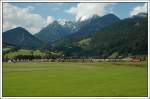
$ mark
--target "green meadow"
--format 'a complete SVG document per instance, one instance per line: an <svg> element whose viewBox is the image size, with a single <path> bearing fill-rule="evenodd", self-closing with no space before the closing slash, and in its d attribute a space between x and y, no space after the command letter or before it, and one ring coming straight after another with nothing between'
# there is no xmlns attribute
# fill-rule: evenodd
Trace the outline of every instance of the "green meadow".
<svg viewBox="0 0 150 99"><path fill-rule="evenodd" d="M103 62L95 63L63 62L25 62L9 63L3 62L3 96L148 96L148 83L147 62Z"/></svg>

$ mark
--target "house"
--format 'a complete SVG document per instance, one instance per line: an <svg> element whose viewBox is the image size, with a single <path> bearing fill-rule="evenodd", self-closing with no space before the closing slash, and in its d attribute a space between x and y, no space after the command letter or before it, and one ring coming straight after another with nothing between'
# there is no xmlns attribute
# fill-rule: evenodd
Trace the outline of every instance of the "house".
<svg viewBox="0 0 150 99"><path fill-rule="evenodd" d="M134 57L130 57L132 58L132 62L138 62L142 61L142 57L138 56L132 56Z"/></svg>

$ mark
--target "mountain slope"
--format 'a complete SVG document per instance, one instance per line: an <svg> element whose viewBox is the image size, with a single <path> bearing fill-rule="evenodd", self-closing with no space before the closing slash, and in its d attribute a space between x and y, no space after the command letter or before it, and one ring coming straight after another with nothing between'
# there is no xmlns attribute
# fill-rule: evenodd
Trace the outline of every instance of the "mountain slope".
<svg viewBox="0 0 150 99"><path fill-rule="evenodd" d="M73 33L72 34L65 37L54 42L53 45L53 46L57 46L64 45L68 46L69 43L64 43L67 42L77 42L83 39L87 39L88 38L92 35L93 35L93 33L100 29L101 29L112 24L120 21L120 19L116 16L113 14L108 14L106 15L101 17L97 15L95 15L89 19L85 20L86 21L77 22L77 28L76 26L77 31Z"/></svg>
<svg viewBox="0 0 150 99"><path fill-rule="evenodd" d="M148 42L148 23L147 17L144 18L140 17L133 17L135 18L130 18L120 21L122 22L116 23L114 24L101 30L97 31L94 35L92 39L92 41L91 45L95 51L95 54L110 54L114 52L118 52L123 54L127 54L128 53L136 55L137 54L147 54Z"/></svg>
<svg viewBox="0 0 150 99"><path fill-rule="evenodd" d="M91 18L82 22L82 20L79 24L78 22L79 28L79 30L71 35L72 38L76 38L88 35L96 31L97 31L97 30L110 25L116 22L120 21L120 19L116 16L113 14L108 14L101 17L96 15L95 15Z"/></svg>
<svg viewBox="0 0 150 99"><path fill-rule="evenodd" d="M94 32L91 32L92 35L90 35L86 37L81 38L79 35L78 38L68 39L63 39L54 45L58 50L63 50L67 55L74 56L72 55L81 56L90 56L107 57L116 52L123 56L126 55L130 54L132 55L143 54L147 54L148 42L148 21L147 17L131 17L133 18L128 18L117 22L105 27L101 28Z"/></svg>
<svg viewBox="0 0 150 99"><path fill-rule="evenodd" d="M42 47L44 43L29 33L28 31L21 27L18 27L7 31L3 33L2 37L3 41L3 43L10 44L17 46L23 47L38 48Z"/></svg>
<svg viewBox="0 0 150 99"><path fill-rule="evenodd" d="M70 29L66 26L64 26L60 25L57 21L55 21L51 24L50 24L39 32L40 33L35 34L36 37L42 41L48 43L50 43L63 37L72 33Z"/></svg>
<svg viewBox="0 0 150 99"><path fill-rule="evenodd" d="M92 32L96 31L98 29L112 24L113 23L118 22L120 19L116 16L112 14L107 14L109 15L106 15L102 17L95 15L91 18L87 20L83 21L76 22L68 21L60 23L58 22L60 21L54 21L54 22L50 24L46 27L36 34L35 35L37 38L44 42L46 42L50 44L58 40L66 37L68 38L68 37L72 39L72 38L77 37L77 38L83 36L87 35Z"/></svg>
<svg viewBox="0 0 150 99"><path fill-rule="evenodd" d="M58 46L57 45L59 46L59 43L63 43L68 42L77 41L88 38L89 36L93 35L93 32L97 32L96 31L112 24L120 21L120 19L116 16L113 14L108 14L102 17L95 15L91 18L87 20L79 22L77 22L76 28L77 30L73 33L72 34L65 37L54 42L53 45L56 46L54 45Z"/></svg>

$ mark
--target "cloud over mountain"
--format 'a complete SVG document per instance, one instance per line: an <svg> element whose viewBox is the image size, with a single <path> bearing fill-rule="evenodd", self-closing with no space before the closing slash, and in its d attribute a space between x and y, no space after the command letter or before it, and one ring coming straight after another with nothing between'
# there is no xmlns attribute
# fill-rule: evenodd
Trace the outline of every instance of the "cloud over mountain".
<svg viewBox="0 0 150 99"><path fill-rule="evenodd" d="M43 27L52 22L53 22L54 18L50 16L47 17L47 20L43 18L40 14L33 13L32 11L34 8L30 6L29 6L25 8L20 8L9 3L3 3L3 31L7 31L6 30L14 28L20 26L18 27L23 27L27 29L29 31L34 34L35 33L42 29Z"/></svg>
<svg viewBox="0 0 150 99"><path fill-rule="evenodd" d="M137 15L137 14L142 12L147 13L147 3L143 3L145 4L142 6L138 6L133 9L130 13L130 16Z"/></svg>
<svg viewBox="0 0 150 99"><path fill-rule="evenodd" d="M47 19L47 24L50 24L54 22L55 20L52 16L48 16Z"/></svg>
<svg viewBox="0 0 150 99"><path fill-rule="evenodd" d="M106 9L104 9L108 6L114 4L112 3L78 3L76 7L72 7L69 9L64 12L66 12L72 14L76 16L76 21L81 20L82 21L87 19L93 16L93 15L97 15L102 16L106 14Z"/></svg>

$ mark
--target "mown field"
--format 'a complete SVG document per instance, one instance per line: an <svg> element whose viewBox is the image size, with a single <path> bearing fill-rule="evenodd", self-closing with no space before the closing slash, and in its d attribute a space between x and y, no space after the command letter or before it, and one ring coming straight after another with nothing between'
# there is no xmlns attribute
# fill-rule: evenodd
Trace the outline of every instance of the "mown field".
<svg viewBox="0 0 150 99"><path fill-rule="evenodd" d="M5 63L4 61L3 66L3 96L147 96L148 94L147 89L148 91L147 78L147 62L139 62L135 63L131 62L112 62L90 63L71 63L63 62L65 63L53 62L25 62L9 63Z"/></svg>

